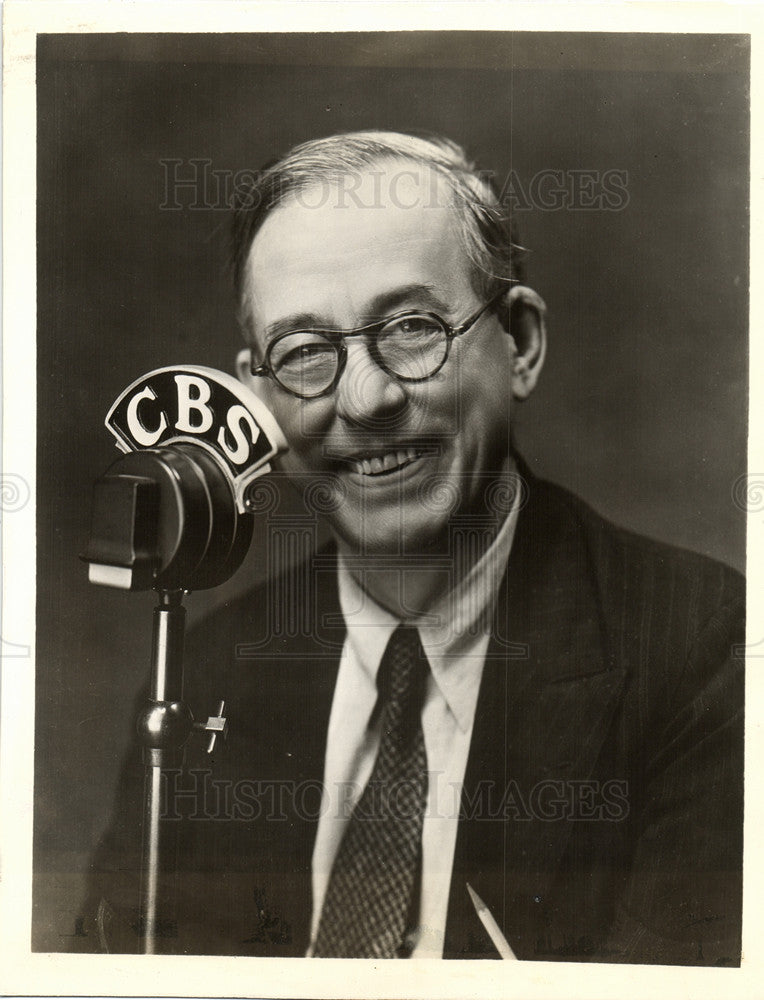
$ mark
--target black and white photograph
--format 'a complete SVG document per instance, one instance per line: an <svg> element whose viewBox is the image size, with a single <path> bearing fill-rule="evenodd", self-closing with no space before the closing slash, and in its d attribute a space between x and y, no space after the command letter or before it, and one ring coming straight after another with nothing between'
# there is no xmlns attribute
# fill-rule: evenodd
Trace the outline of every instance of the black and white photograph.
<svg viewBox="0 0 764 1000"><path fill-rule="evenodd" d="M387 970L403 984L386 995L435 996L450 968L512 984L528 963L552 977L571 966L745 970L743 818L759 779L745 768L746 638L746 519L761 508L761 480L749 466L751 35L743 31L518 30L476 25L446 30L257 30L193 30L178 18L177 30L37 31L34 57L36 200L26 209L35 244L35 485L3 468L3 531L34 508L35 580L31 954L79 963L198 957L297 961L307 997L330 968L337 996L361 996L342 969ZM29 670L26 637L4 616L4 665Z"/></svg>

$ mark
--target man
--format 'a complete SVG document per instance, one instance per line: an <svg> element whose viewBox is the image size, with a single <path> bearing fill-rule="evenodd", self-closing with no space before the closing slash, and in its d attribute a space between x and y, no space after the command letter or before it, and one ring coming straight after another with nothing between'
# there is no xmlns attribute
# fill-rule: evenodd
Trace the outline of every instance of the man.
<svg viewBox="0 0 764 1000"><path fill-rule="evenodd" d="M393 133L355 133L307 143L264 172L235 218L234 268L247 347L238 358L239 376L273 411L291 446L280 467L313 509L322 510L334 545L296 564L284 558L289 544L273 544L269 583L215 615L188 639L191 707L226 697L231 736L209 767L197 760L168 787L167 822L178 819L180 886L177 921L169 924L167 950L351 957L480 957L715 964L739 964L742 831L742 584L731 570L697 556L642 539L609 525L570 494L533 478L515 451L512 428L516 406L534 390L546 353L545 304L521 279L517 248L496 197L454 144Z"/></svg>

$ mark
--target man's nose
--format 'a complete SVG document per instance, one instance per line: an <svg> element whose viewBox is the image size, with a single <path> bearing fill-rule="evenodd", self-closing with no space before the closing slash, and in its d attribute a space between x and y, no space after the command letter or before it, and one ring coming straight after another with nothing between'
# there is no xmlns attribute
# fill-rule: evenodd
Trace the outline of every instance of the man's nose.
<svg viewBox="0 0 764 1000"><path fill-rule="evenodd" d="M336 389L336 407L338 415L350 424L377 430L382 426L394 424L402 415L408 403L404 385L393 376L383 371L370 355L368 345L359 341L347 345L347 362Z"/></svg>

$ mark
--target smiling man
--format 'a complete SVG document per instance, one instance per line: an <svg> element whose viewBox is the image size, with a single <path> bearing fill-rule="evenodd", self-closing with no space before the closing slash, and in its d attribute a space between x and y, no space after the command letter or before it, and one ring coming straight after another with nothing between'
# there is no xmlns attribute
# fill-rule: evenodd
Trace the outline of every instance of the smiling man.
<svg viewBox="0 0 764 1000"><path fill-rule="evenodd" d="M292 445L283 469L331 484L343 498L330 518L342 551L374 553L446 554L450 551L449 526L454 517L485 516L487 492L511 472L510 410L533 389L544 357L543 303L534 292L516 283L512 243L507 244L501 272L492 278L495 262L470 259L468 239L480 240L480 216L443 165L451 151L442 148L438 168L421 158L427 144L399 138L401 149L419 151L420 161L385 157L357 167L351 196L331 159L333 144L326 144L324 176L290 193L281 192L281 201L265 218L240 269L244 328L252 346L239 357L239 376L266 400ZM437 514L421 502L423 484L453 486L457 498ZM384 139L363 136L346 141L363 155L384 147ZM516 342L499 317L514 313ZM422 596L425 602L433 597L438 585L435 579Z"/></svg>
<svg viewBox="0 0 764 1000"><path fill-rule="evenodd" d="M399 623L416 621L430 661L418 709L429 779L413 825L422 845L405 876L408 894L420 893L422 913L392 947L385 944L387 927L376 938L344 934L334 940L332 954L372 955L398 952L407 940L418 954L442 953L450 871L457 829L458 796L448 819L438 809L463 781L473 717L500 575L511 544L515 512L501 524L489 502L498 485L507 484L515 470L510 451L511 408L532 390L544 356L543 303L532 291L516 283L510 241L495 278L492 260L470 259L469 238L479 247L481 219L476 210L474 178L453 171L455 150L406 138L366 135L314 145L313 157L324 162L308 185L284 192L288 163L280 175L281 201L265 218L239 267L244 325L251 347L239 357L239 375L268 403L291 444L283 466L306 485L326 482L338 497L328 516L339 551L339 598L350 631L342 657L329 731L324 789L325 816L318 829L314 859L314 930L346 827L337 790L363 787L369 780L386 718L383 706L377 711L380 664ZM367 881L391 862L372 842L363 858L352 859ZM454 524L484 527L467 558L454 534ZM355 151L352 198L346 187L347 167L339 173L331 158ZM499 317L521 316L522 343L517 344ZM384 777L390 786L416 777L403 771ZM375 894L389 900L388 880L380 876ZM345 905L346 921L357 927L357 907ZM446 503L426 503L433 490L444 490ZM380 828L378 838L389 844L395 835Z"/></svg>
<svg viewBox="0 0 764 1000"><path fill-rule="evenodd" d="M190 704L207 704L225 691L231 735L211 767L196 760L168 793L168 814L179 819L181 894L170 950L327 957L488 957L694 964L740 963L742 804L742 582L734 572L709 560L632 535L609 524L566 491L533 478L514 449L514 410L535 388L546 350L545 303L523 282L510 224L491 189L452 142L370 131L336 136L300 146L261 174L235 219L234 268L247 347L238 355L238 375L270 406L290 443L280 469L314 510L317 489L334 544L298 563L276 518L269 582L215 614L188 638Z"/></svg>

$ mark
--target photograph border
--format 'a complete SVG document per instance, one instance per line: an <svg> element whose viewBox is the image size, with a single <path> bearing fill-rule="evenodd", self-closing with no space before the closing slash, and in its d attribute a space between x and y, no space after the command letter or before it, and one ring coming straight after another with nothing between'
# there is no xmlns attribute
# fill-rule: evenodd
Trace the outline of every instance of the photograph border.
<svg viewBox="0 0 764 1000"><path fill-rule="evenodd" d="M499 963L423 960L406 965L340 959L305 963L303 959L211 958L203 956L56 955L31 953L32 794L34 750L36 412L35 81L36 35L43 32L177 31L180 4L54 4L11 0L4 5L3 206L3 374L2 671L0 747L0 824L2 871L0 890L0 987L6 994L80 996L422 997L431 1000L442 997L638 997L656 994L714 998L752 996L764 979L764 960L760 948L764 878L762 799L756 790L764 756L761 716L764 694L760 657L764 655L764 638L758 633L764 593L764 510L749 503L747 552L748 574L746 805L743 959L740 969L523 962L513 966L510 987ZM752 191L750 275L761 274L763 162L760 128L764 61L761 57L764 13L747 4L621 3L571 4L454 3L414 4L319 3L194 3L182 5L183 31L258 31L377 30L615 30L635 31L751 34ZM751 281L748 497L764 486L764 438L760 400L764 358L764 338L756 336L763 311L760 283Z"/></svg>

